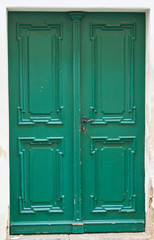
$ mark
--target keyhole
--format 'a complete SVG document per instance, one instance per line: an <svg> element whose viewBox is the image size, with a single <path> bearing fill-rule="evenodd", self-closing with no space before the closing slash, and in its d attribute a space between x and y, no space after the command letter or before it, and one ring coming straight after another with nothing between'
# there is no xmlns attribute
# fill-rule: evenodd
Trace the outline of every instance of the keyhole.
<svg viewBox="0 0 154 240"><path fill-rule="evenodd" d="M88 129L84 126L82 127L82 131L85 133L87 130Z"/></svg>

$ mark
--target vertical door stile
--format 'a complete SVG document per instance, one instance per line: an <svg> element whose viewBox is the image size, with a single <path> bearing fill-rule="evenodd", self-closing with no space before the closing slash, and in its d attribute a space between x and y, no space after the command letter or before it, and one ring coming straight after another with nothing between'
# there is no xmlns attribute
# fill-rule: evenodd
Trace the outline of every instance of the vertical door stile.
<svg viewBox="0 0 154 240"><path fill-rule="evenodd" d="M80 143L80 134L81 128L80 123L81 119L80 114L80 21L84 13L70 13L70 17L72 18L73 22L73 120L73 142L74 164L74 215L73 232L76 233L82 233L83 231L83 225L81 217L81 174Z"/></svg>

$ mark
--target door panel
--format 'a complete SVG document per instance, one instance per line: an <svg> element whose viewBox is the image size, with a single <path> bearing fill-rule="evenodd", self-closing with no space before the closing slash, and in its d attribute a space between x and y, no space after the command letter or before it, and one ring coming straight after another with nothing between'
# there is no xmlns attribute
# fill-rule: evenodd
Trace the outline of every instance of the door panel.
<svg viewBox="0 0 154 240"><path fill-rule="evenodd" d="M89 13L84 16L81 27L81 107L81 115L96 121L89 123L82 123L86 128L85 134L82 130L82 145L81 149L82 161L82 184L83 218L85 232L135 231L144 231L144 14L104 13Z"/></svg>
<svg viewBox="0 0 154 240"><path fill-rule="evenodd" d="M9 83L10 131L10 216L11 234L64 233L144 231L145 216L144 211L144 118L145 112L144 91L145 65L144 61L145 49L145 21L143 13L84 13L74 12L70 13L13 12L9 14ZM93 121L86 124L82 122L83 115Z"/></svg>
<svg viewBox="0 0 154 240"><path fill-rule="evenodd" d="M59 232L71 232L71 227L73 216L73 187L72 136L73 131L72 126L72 49L71 46L72 41L72 22L68 14L60 13L9 13L9 74L10 82L9 86L10 100L10 153L11 175L11 233L27 233L46 232L50 233Z"/></svg>
<svg viewBox="0 0 154 240"><path fill-rule="evenodd" d="M62 46L63 39L62 32L62 23L58 23L38 24L36 19L34 23L17 23L16 27L17 35L17 39L19 51L19 60L20 74L19 78L20 84L20 106L18 107L20 122L20 124L35 124L35 122L45 122L49 124L62 124L63 103L62 100L62 55L63 51ZM38 105L38 99L42 99L41 100Z"/></svg>

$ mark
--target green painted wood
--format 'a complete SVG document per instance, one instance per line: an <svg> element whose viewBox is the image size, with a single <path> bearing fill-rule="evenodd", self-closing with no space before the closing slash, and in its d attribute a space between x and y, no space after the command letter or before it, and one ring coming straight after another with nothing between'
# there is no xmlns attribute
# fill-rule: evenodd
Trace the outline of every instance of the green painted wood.
<svg viewBox="0 0 154 240"><path fill-rule="evenodd" d="M9 86L10 108L10 157L11 185L10 216L11 234L26 233L50 233L61 232L70 233L72 230L72 225L74 212L73 189L73 117L72 113L73 107L72 78L73 74L72 67L72 21L70 17L67 13L15 13L9 13ZM27 227L30 223L35 223L37 226Z"/></svg>
<svg viewBox="0 0 154 240"><path fill-rule="evenodd" d="M144 93L145 89L144 85L145 71L145 52L144 45L145 43L144 14L114 13L88 13L83 17L81 29L81 116L87 116L88 119L94 119L95 122L83 124L87 128L86 133L82 132L81 159L82 157L82 206L83 212L82 214L85 232L95 232L144 231L145 214L144 205L144 120L145 110Z"/></svg>
<svg viewBox="0 0 154 240"><path fill-rule="evenodd" d="M81 49L80 42L80 23L82 16L83 18L84 13L70 13L70 17L72 18L73 22L73 103L74 103L73 107L73 111L74 129L73 127L74 135L73 141L74 165L74 216L73 229L73 233L83 233L83 223L81 222L82 218L81 205L81 169L80 148L81 145L80 140L81 123L80 112L80 47Z"/></svg>
<svg viewBox="0 0 154 240"><path fill-rule="evenodd" d="M11 234L109 232L144 231L145 222L144 197L144 132L145 98L144 94L145 88L144 84L145 72L145 21L143 13L81 13L77 12L67 13L36 13L11 12L9 16L9 89L10 123L10 216ZM82 116L95 120L95 122L82 124ZM86 126L85 132L81 129Z"/></svg>

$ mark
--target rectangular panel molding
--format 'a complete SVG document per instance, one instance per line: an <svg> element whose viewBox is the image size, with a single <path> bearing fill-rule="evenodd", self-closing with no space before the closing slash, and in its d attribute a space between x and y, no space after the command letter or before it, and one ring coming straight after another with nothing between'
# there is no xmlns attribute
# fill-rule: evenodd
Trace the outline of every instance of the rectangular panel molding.
<svg viewBox="0 0 154 240"><path fill-rule="evenodd" d="M48 124L62 124L62 111L63 107L62 102L62 68L61 64L62 30L62 24L44 24L38 25L23 23L17 23L16 30L17 28L17 38L19 46L19 62L20 100L20 104L18 108L18 124L34 124L38 122L44 122Z"/></svg>
<svg viewBox="0 0 154 240"><path fill-rule="evenodd" d="M134 58L133 54L134 42L136 37L135 28L135 23L129 24L110 25L103 23L91 23L90 26L91 53L92 69L92 81L93 85L92 90L92 104L90 108L92 117L96 119L94 124L106 124L110 122L117 122L121 124L135 124L135 109L133 92L134 80Z"/></svg>
<svg viewBox="0 0 154 240"><path fill-rule="evenodd" d="M63 213L63 199L64 197L62 187L63 189L63 174L62 176L63 168L63 138L48 138L44 139L28 138L18 138L19 146L19 152L21 164L21 195L19 198L19 209L20 213L34 213L40 211L45 211L49 213Z"/></svg>
<svg viewBox="0 0 154 240"><path fill-rule="evenodd" d="M134 182L134 165L135 143L135 137L124 137L113 138L105 137L91 137L91 144L92 148L91 152L92 170L92 185L91 204L92 213L101 213L109 211L130 212L136 212L135 205Z"/></svg>

